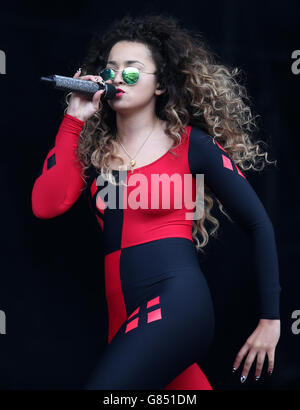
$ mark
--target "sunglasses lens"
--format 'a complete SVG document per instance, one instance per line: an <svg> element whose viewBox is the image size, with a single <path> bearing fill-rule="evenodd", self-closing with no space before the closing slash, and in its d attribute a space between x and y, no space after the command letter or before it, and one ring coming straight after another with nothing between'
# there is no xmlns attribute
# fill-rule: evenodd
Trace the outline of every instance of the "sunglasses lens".
<svg viewBox="0 0 300 410"><path fill-rule="evenodd" d="M138 81L139 77L139 71L137 68L133 67L128 67L123 70L123 78L126 83L131 85L136 83Z"/></svg>
<svg viewBox="0 0 300 410"><path fill-rule="evenodd" d="M113 70L112 70L108 68L105 69L100 72L100 76L102 77L104 81L107 81L113 78L114 78L114 74Z"/></svg>

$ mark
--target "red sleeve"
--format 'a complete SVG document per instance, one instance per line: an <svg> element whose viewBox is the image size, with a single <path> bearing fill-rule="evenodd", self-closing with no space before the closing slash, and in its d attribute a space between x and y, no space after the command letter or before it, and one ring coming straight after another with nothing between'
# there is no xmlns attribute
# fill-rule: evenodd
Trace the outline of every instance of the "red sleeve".
<svg viewBox="0 0 300 410"><path fill-rule="evenodd" d="M68 114L65 114L55 139L55 145L48 153L43 163L41 175L35 181L33 188L31 197L33 214L38 218L45 219L49 219L64 213L74 204L79 197L85 184L81 174L81 166L76 160L76 149L79 136L84 124L84 122Z"/></svg>

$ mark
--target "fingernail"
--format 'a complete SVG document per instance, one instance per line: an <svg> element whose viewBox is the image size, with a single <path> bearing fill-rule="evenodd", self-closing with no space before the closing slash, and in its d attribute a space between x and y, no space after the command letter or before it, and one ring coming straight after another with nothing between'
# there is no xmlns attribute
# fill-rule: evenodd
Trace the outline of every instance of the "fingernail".
<svg viewBox="0 0 300 410"><path fill-rule="evenodd" d="M242 378L240 380L242 384L246 379L246 377L244 375L240 377Z"/></svg>
<svg viewBox="0 0 300 410"><path fill-rule="evenodd" d="M81 71L81 67L79 68L78 68L77 72Z"/></svg>
<svg viewBox="0 0 300 410"><path fill-rule="evenodd" d="M232 369L232 372L235 372L236 370L236 368L234 366Z"/></svg>
<svg viewBox="0 0 300 410"><path fill-rule="evenodd" d="M268 375L271 376L273 371L274 370L268 370Z"/></svg>
<svg viewBox="0 0 300 410"><path fill-rule="evenodd" d="M255 381L259 380L260 376L255 376Z"/></svg>

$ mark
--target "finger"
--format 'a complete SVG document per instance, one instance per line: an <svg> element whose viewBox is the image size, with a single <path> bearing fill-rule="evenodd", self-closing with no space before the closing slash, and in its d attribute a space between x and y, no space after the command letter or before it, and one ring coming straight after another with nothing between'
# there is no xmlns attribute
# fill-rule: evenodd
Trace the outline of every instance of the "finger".
<svg viewBox="0 0 300 410"><path fill-rule="evenodd" d="M97 91L94 95L93 99L94 101L97 105L97 107L99 103L102 95L105 91L104 89Z"/></svg>
<svg viewBox="0 0 300 410"><path fill-rule="evenodd" d="M275 359L275 349L276 348L272 349L267 352L268 356L268 375L271 376L273 372Z"/></svg>
<svg viewBox="0 0 300 410"><path fill-rule="evenodd" d="M263 364L265 359L266 351L259 351L258 355L257 356L256 369L254 377L255 381L256 381L260 378L262 369L263 368Z"/></svg>
<svg viewBox="0 0 300 410"><path fill-rule="evenodd" d="M102 85L105 86L105 82L103 80L101 76L98 76L91 75L82 77L84 79L90 80L97 83Z"/></svg>
<svg viewBox="0 0 300 410"><path fill-rule="evenodd" d="M250 347L249 347L247 343L245 343L238 353L236 357L234 362L232 371L235 372L239 367L241 362L248 351Z"/></svg>
<svg viewBox="0 0 300 410"><path fill-rule="evenodd" d="M104 94L106 91L107 90L103 88L96 92L94 96L94 101L97 105L98 107L102 94ZM98 83L101 83L101 85L105 86L105 82L103 80L101 76L93 76L93 78L92 80Z"/></svg>
<svg viewBox="0 0 300 410"><path fill-rule="evenodd" d="M252 350L251 350L248 355L246 360L244 364L244 367L242 372L240 381L243 383L247 378L248 376L249 371L254 360L256 356L257 352L258 351Z"/></svg>
<svg viewBox="0 0 300 410"><path fill-rule="evenodd" d="M105 85L105 83L102 77L100 76L94 76L94 81L95 81L103 85L104 87Z"/></svg>
<svg viewBox="0 0 300 410"><path fill-rule="evenodd" d="M93 101L93 105L97 110L97 111L102 109L102 104L101 97L105 91L104 89L97 91L93 96L93 98L92 103Z"/></svg>
<svg viewBox="0 0 300 410"><path fill-rule="evenodd" d="M80 76L81 72L81 68L79 68L74 75L73 78L78 78Z"/></svg>
<svg viewBox="0 0 300 410"><path fill-rule="evenodd" d="M96 82L101 82L103 81L101 77L100 76L90 75L83 75L85 76L81 76L80 79L86 80L90 80ZM80 74L80 72L76 72L74 76L78 78L78 77Z"/></svg>
<svg viewBox="0 0 300 410"><path fill-rule="evenodd" d="M86 79L88 79L95 82L99 82L99 78L98 80L97 76L91 75L87 77L90 77Z"/></svg>

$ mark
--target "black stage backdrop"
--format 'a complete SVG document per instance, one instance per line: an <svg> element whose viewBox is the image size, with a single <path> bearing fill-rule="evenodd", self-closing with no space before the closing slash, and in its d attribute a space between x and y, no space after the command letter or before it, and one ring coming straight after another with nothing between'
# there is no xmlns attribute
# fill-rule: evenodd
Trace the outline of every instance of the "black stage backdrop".
<svg viewBox="0 0 300 410"><path fill-rule="evenodd" d="M122 17L127 11L134 15L150 12L170 14L180 19L182 25L200 31L225 64L243 69L246 85L256 114L260 115L259 135L268 145L269 159L278 161L277 166L268 166L260 173L250 172L247 177L262 201L274 226L280 266L281 294L281 337L277 347L274 374L268 378L265 365L260 382L253 382L254 365L245 384L240 384L240 374L231 374L235 356L257 324L257 295L248 239L238 225L233 225L214 208L221 225L218 239L210 239L205 256L198 256L212 293L216 315L216 337L210 353L201 366L215 390L298 389L300 385L299 335L292 332L293 312L300 309L300 279L297 258L300 249L299 226L299 120L300 64L295 61L300 49L299 4L296 0L276 3L269 1L168 1L123 1L103 2L91 0L84 2L27 2L1 5L0 48L6 56L5 72L1 73L1 218L1 260L0 308L6 320L5 333L0 334L0 389L76 389L84 383L107 343L107 310L104 288L102 240L97 224L83 195L66 214L49 220L38 220L31 211L31 195L33 184L47 152L52 145L63 115L62 93L40 85L39 77L51 74L73 76L81 62L93 30L105 29L113 18Z"/></svg>

